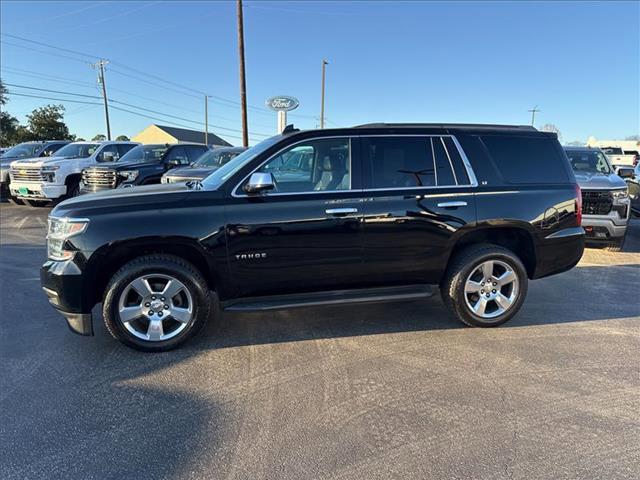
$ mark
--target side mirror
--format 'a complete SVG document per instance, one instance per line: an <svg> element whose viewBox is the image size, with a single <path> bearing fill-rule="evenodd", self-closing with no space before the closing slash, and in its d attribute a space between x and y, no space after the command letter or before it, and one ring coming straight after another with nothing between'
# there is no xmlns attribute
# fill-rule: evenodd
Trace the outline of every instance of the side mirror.
<svg viewBox="0 0 640 480"><path fill-rule="evenodd" d="M251 194L255 193L259 193L275 189L275 182L272 174L270 173L254 172L250 177L248 182L243 188L245 192Z"/></svg>
<svg viewBox="0 0 640 480"><path fill-rule="evenodd" d="M622 167L618 167L616 171L617 175L621 177L622 178L633 178L634 176L634 169L632 168Z"/></svg>
<svg viewBox="0 0 640 480"><path fill-rule="evenodd" d="M113 152L104 152L102 156L102 161L107 162L111 162L115 161L115 156Z"/></svg>

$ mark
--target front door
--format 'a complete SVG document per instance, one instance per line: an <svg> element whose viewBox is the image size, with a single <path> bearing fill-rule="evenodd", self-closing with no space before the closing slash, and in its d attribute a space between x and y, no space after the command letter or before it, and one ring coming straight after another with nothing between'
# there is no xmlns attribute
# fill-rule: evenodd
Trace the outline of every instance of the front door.
<svg viewBox="0 0 640 480"><path fill-rule="evenodd" d="M364 224L363 245L363 255L369 285L380 285L437 282L442 271L446 268L447 256L453 235L470 222L475 222L475 200L472 192L473 174L466 167L453 137L446 135L429 136L375 136L362 138L362 157L364 182L363 201Z"/></svg>
<svg viewBox="0 0 640 480"><path fill-rule="evenodd" d="M226 208L227 222L226 230L229 266L236 289L243 296L254 296L347 288L357 285L362 273L361 192L357 179L360 168L353 148L357 145L347 137L305 140L289 146L266 161L255 171L271 173L277 185L274 190L257 195L247 195L242 191L243 182L235 190Z"/></svg>

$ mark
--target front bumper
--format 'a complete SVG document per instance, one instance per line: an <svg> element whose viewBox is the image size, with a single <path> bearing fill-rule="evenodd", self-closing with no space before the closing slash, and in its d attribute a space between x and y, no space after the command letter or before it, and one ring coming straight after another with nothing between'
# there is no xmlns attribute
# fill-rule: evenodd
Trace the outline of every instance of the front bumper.
<svg viewBox="0 0 640 480"><path fill-rule="evenodd" d="M41 285L50 303L58 312L64 316L71 331L81 335L93 335L93 329L91 309L84 301L84 288L85 280L79 268L71 261L62 262L48 261L42 267L40 273Z"/></svg>
<svg viewBox="0 0 640 480"><path fill-rule="evenodd" d="M621 205L626 205L626 215L622 218L617 211L613 210L607 215L583 215L582 220L582 225L586 233L586 240L590 242L593 241L608 241L615 238L620 238L625 235L631 210L629 201Z"/></svg>
<svg viewBox="0 0 640 480"><path fill-rule="evenodd" d="M42 182L12 182L10 184L10 191L13 196L17 198L24 199L44 200L55 199L62 197L67 193L67 189L66 185L59 185Z"/></svg>

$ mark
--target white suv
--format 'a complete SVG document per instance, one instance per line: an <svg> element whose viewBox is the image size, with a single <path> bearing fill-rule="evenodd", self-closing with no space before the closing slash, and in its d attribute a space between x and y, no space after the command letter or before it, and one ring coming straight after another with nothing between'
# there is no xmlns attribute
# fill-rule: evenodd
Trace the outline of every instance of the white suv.
<svg viewBox="0 0 640 480"><path fill-rule="evenodd" d="M78 192L82 169L105 162L111 162L116 161L129 150L139 144L134 142L126 142L106 141L104 142L74 142L63 147L50 157L18 160L11 163L9 189L13 196L25 201L32 206L41 202L76 196Z"/></svg>

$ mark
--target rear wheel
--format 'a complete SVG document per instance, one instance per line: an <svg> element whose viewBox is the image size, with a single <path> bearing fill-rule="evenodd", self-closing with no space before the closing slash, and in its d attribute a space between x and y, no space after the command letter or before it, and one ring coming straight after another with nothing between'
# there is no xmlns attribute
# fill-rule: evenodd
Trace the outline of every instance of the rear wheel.
<svg viewBox="0 0 640 480"><path fill-rule="evenodd" d="M148 255L136 259L123 266L113 277L107 287L103 303L103 316L107 328L113 337L136 349L146 351L163 351L175 348L194 335L204 326L209 315L211 302L205 280L194 266L178 257L167 255Z"/></svg>
<svg viewBox="0 0 640 480"><path fill-rule="evenodd" d="M453 315L467 325L479 327L491 327L501 325L513 317L521 307L527 294L528 282L526 270L519 258L510 250L494 245L485 244L472 246L462 251L453 259L441 288L443 300Z"/></svg>

